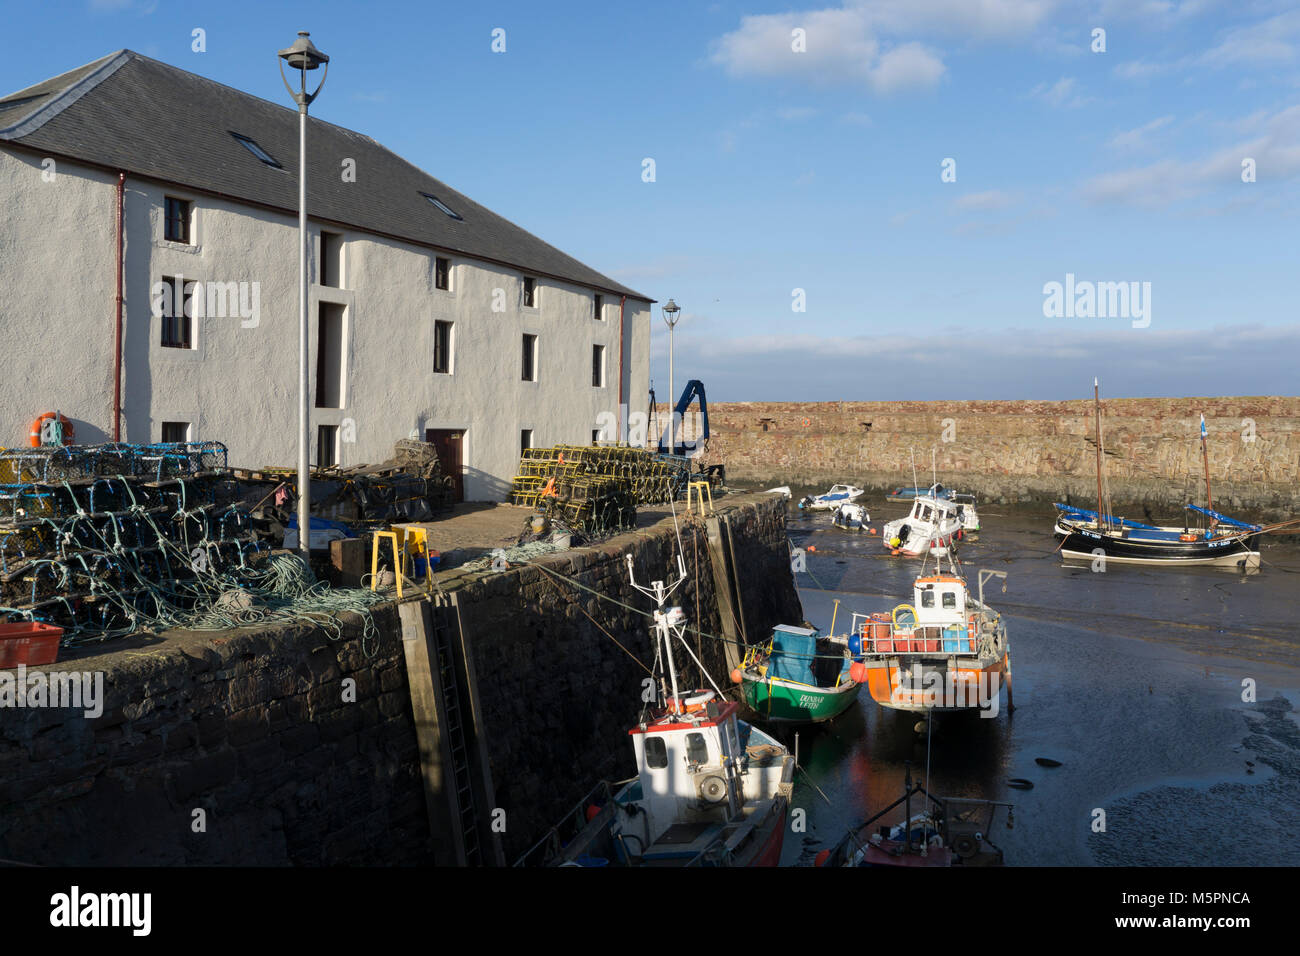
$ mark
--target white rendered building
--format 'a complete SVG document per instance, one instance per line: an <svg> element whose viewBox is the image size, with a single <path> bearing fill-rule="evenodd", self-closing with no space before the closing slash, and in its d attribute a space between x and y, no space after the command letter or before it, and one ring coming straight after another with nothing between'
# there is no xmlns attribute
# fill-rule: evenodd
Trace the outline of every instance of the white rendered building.
<svg viewBox="0 0 1300 956"><path fill-rule="evenodd" d="M30 423L44 411L58 411L74 423L76 441L218 440L229 447L231 464L252 468L296 463L298 388L298 113L129 51L121 51L0 100L0 344L6 363L0 382L0 446L27 443ZM502 499L525 445L586 444L622 403L641 405L647 392L651 300L582 264L445 185L361 134L313 119L308 120L308 215L313 247L310 276L313 464L378 462L388 457L397 438L436 440L446 465L462 474L465 499Z"/></svg>

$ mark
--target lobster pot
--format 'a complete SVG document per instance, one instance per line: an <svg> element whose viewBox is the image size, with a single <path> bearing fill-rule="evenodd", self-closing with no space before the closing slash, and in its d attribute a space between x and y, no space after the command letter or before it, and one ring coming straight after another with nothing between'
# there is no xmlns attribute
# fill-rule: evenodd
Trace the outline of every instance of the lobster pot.
<svg viewBox="0 0 1300 956"><path fill-rule="evenodd" d="M894 642L891 635L891 624L887 621L872 620L863 626L870 640L869 646L876 652L891 653L894 649Z"/></svg>

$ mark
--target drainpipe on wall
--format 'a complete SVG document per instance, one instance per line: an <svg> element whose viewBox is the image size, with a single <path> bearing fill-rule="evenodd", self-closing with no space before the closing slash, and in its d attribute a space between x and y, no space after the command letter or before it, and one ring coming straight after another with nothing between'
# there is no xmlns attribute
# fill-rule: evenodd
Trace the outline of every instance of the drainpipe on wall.
<svg viewBox="0 0 1300 956"><path fill-rule="evenodd" d="M624 345L623 341L624 329L624 312L626 300L626 295L622 295L620 305L619 374L618 420L616 442L621 442L623 437L623 422L622 415L624 400Z"/></svg>
<svg viewBox="0 0 1300 956"><path fill-rule="evenodd" d="M121 395L123 332L123 301L124 235L123 224L125 171L119 171L116 196L116 284L114 336L114 384L113 407L113 440L118 443L121 439Z"/></svg>

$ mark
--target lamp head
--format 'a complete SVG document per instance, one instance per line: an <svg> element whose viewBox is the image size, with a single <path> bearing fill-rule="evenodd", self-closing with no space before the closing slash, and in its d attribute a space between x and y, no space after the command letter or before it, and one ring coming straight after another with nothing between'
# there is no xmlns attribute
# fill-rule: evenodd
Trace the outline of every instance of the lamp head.
<svg viewBox="0 0 1300 956"><path fill-rule="evenodd" d="M671 297L663 306L662 310L666 322L671 326L675 324L678 319L680 308Z"/></svg>
<svg viewBox="0 0 1300 956"><path fill-rule="evenodd" d="M329 57L315 47L310 40L308 31L299 31L297 40L288 48L279 51L278 55L291 67L296 70L314 70L329 62Z"/></svg>

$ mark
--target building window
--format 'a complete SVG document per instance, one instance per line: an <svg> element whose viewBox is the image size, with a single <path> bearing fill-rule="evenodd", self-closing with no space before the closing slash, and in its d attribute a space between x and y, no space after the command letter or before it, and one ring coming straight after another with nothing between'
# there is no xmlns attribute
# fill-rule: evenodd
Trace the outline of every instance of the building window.
<svg viewBox="0 0 1300 956"><path fill-rule="evenodd" d="M520 453L522 458L522 454L533 447L533 429L522 429L520 433Z"/></svg>
<svg viewBox="0 0 1300 956"><path fill-rule="evenodd" d="M185 283L183 293L179 288L176 277L163 276L161 281L165 287L161 296L161 346L170 348L193 349L193 309L192 300L195 283Z"/></svg>
<svg viewBox="0 0 1300 956"><path fill-rule="evenodd" d="M338 464L337 448L338 426L332 425L319 425L317 439L317 468L327 468Z"/></svg>
<svg viewBox="0 0 1300 956"><path fill-rule="evenodd" d="M161 428L161 442L166 443L185 443L189 441L190 423L186 422L163 422Z"/></svg>
<svg viewBox="0 0 1300 956"><path fill-rule="evenodd" d="M463 221L463 217L458 214L445 203L433 195L426 193L421 193L428 201L452 219L459 221Z"/></svg>
<svg viewBox="0 0 1300 956"><path fill-rule="evenodd" d="M434 338L434 366L433 371L438 374L450 374L452 370L452 331L453 323L445 321L435 321Z"/></svg>
<svg viewBox="0 0 1300 956"><path fill-rule="evenodd" d="M592 355L592 383L593 387L604 387L605 383L605 347L602 345L594 345Z"/></svg>
<svg viewBox="0 0 1300 956"><path fill-rule="evenodd" d="M320 285L329 287L342 288L343 254L343 236L340 234L322 231L320 235L320 257L318 265L318 281Z"/></svg>
<svg viewBox="0 0 1300 956"><path fill-rule="evenodd" d="M451 267L450 260L445 257L435 257L435 287L440 290L446 291L450 291L450 277Z"/></svg>
<svg viewBox="0 0 1300 956"><path fill-rule="evenodd" d="M237 141L262 162L274 168L282 168L278 162L252 139L232 131L231 134Z"/></svg>
<svg viewBox="0 0 1300 956"><path fill-rule="evenodd" d="M603 321L604 317L603 312L603 296L599 295L594 295L593 318L599 321Z"/></svg>
<svg viewBox="0 0 1300 956"><path fill-rule="evenodd" d="M344 306L332 303L319 303L318 325L315 408L343 408L344 349Z"/></svg>
<svg viewBox="0 0 1300 956"><path fill-rule="evenodd" d="M537 335L524 334L522 338L522 381L537 382Z"/></svg>
<svg viewBox="0 0 1300 956"><path fill-rule="evenodd" d="M166 240L190 245L191 202L173 197L165 197L165 223L164 236Z"/></svg>
<svg viewBox="0 0 1300 956"><path fill-rule="evenodd" d="M591 433L591 444L594 446L598 444L601 439L602 430L598 429L593 429Z"/></svg>
<svg viewBox="0 0 1300 956"><path fill-rule="evenodd" d="M535 279L531 277L523 277L523 305L527 308L533 308L537 307L537 296Z"/></svg>

